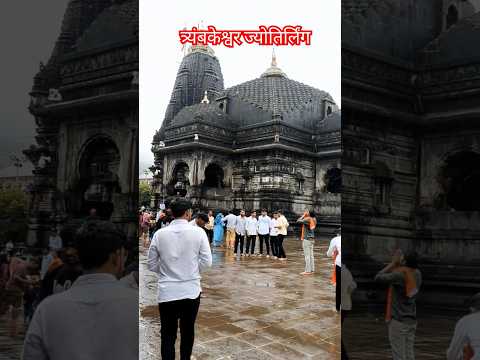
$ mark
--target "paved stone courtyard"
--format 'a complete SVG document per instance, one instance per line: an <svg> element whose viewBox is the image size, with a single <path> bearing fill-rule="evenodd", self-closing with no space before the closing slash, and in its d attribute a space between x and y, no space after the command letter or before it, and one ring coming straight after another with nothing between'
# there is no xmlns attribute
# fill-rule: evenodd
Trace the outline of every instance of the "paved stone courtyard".
<svg viewBox="0 0 480 360"><path fill-rule="evenodd" d="M19 332L18 336L12 338L9 334L9 327L8 316L6 315L0 317L0 360L17 360L21 358L21 353L22 353L24 334L23 327L23 317L21 316L19 317L18 326Z"/></svg>
<svg viewBox="0 0 480 360"><path fill-rule="evenodd" d="M329 282L331 267L331 260L325 257L328 240L318 241L316 248L316 274L310 278L298 275L303 269L303 255L300 242L290 238L286 243L286 249L288 260L284 263L277 260L255 257L236 258L230 253L218 248L213 251L213 268L203 274L203 295L196 327L196 340L194 348L194 355L198 360L209 359L291 359L340 359L340 316L335 312L334 299L334 288ZM160 360L160 330L156 297L156 276L145 268L145 251L142 250L140 269L140 360Z"/></svg>
<svg viewBox="0 0 480 360"><path fill-rule="evenodd" d="M392 359L388 338L387 328L383 318L383 313L377 313L373 314L365 311L351 314L345 320L342 333L344 343L348 354L351 360L387 360ZM446 351L450 343L454 330L456 322L462 315L460 314L448 314L443 311L437 313L420 309L418 311L419 316L416 335L415 348L415 356L416 360L446 359Z"/></svg>

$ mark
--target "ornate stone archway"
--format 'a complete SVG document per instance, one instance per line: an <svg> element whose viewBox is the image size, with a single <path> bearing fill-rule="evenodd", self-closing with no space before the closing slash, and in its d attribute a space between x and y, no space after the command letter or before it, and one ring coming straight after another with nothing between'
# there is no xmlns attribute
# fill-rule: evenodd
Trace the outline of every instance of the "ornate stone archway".
<svg viewBox="0 0 480 360"><path fill-rule="evenodd" d="M119 181L118 172L121 159L120 152L114 141L108 136L101 135L90 139L83 146L80 154L77 168L78 174L78 181L73 190L73 198L78 199L76 204L67 204L67 210L75 215L85 216L91 208L95 208L99 216L103 218L110 218L114 209L114 193L121 193L121 189Z"/></svg>

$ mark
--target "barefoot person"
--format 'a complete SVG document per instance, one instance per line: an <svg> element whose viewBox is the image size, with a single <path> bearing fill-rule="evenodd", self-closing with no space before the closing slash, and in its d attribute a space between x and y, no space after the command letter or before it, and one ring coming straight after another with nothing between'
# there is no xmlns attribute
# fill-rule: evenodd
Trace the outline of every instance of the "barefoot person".
<svg viewBox="0 0 480 360"><path fill-rule="evenodd" d="M376 282L383 283L388 285L386 312L385 319L388 325L389 338L393 357L393 360L415 360L414 350L415 336L417 323L416 318L416 299L422 280L421 274L417 267L416 254L411 254L406 256L398 249L394 254L390 263L377 274L375 278Z"/></svg>
<svg viewBox="0 0 480 360"><path fill-rule="evenodd" d="M315 229L317 224L314 211L305 211L305 213L296 222L301 224L301 233L300 237L304 253L305 261L305 271L300 274L302 275L312 275L315 270L314 255L314 251Z"/></svg>
<svg viewBox="0 0 480 360"><path fill-rule="evenodd" d="M171 204L173 220L169 226L156 232L153 239L149 250L147 263L149 270L158 274L158 298L161 326L161 356L163 360L175 360L175 347L178 325L180 325L181 340L180 345L180 360L189 360L191 356L194 342L194 327L200 303L200 295L202 291L200 281L200 271L211 266L212 262L212 257L207 235L204 230L196 226L191 226L188 222L191 218L191 202L181 199L176 201Z"/></svg>

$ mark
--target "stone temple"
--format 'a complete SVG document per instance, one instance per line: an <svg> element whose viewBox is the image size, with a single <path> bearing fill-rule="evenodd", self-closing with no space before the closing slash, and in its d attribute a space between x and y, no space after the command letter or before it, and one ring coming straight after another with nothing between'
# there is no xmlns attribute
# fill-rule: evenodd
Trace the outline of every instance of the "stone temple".
<svg viewBox="0 0 480 360"><path fill-rule="evenodd" d="M31 189L32 198L29 219L29 245L45 246L52 229L69 221L74 222L86 217L90 208L96 208L98 216L116 222L134 239L137 225L136 215L138 184L138 0L71 0L68 4L59 36L48 63L40 65L40 70L34 80L29 109L34 116L37 127L36 143L24 152L34 165L34 182Z"/></svg>
<svg viewBox="0 0 480 360"><path fill-rule="evenodd" d="M340 223L341 158L341 117L339 109L328 93L288 78L278 66L274 54L270 67L257 78L225 89L219 60L210 47L195 46L189 49L180 66L162 125L154 136L152 149L154 153L155 163L152 169L155 175L156 206L177 196L189 198L199 209L260 209L264 207L270 210L283 209L288 217L293 218L302 213L305 208L313 208L319 215L320 223L326 226L336 226Z"/></svg>
<svg viewBox="0 0 480 360"><path fill-rule="evenodd" d="M350 266L360 285L358 296L367 295L374 274L389 257L395 247L417 251L425 282L419 302L438 306L455 304L462 306L465 298L480 290L480 127L479 123L480 75L480 1L450 0L436 1L342 0L342 51L343 175L342 222L344 251L342 257Z"/></svg>

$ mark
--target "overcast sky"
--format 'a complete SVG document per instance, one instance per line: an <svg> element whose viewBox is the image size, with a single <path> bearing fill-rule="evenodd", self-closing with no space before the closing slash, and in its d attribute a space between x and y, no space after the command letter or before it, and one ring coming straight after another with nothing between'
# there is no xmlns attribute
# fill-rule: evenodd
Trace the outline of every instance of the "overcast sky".
<svg viewBox="0 0 480 360"><path fill-rule="evenodd" d="M313 30L311 46L278 47L275 49L278 65L290 79L302 82L330 93L340 107L341 97L341 1L298 0L291 2L285 2L269 0L246 0L233 2L209 0L169 2L168 7L164 1L152 0L140 0L140 162L141 168L152 164L153 158L150 149L154 131L160 128L173 87L177 71L183 57L177 31L185 27L190 28L203 21L204 27L212 25L219 29L233 29L237 30L258 29L258 25L301 25L304 29ZM231 48L220 46L213 47L222 69L225 87L229 87L258 77L270 66L272 47L243 44L242 46Z"/></svg>
<svg viewBox="0 0 480 360"><path fill-rule="evenodd" d="M276 49L278 65L290 78L329 92L336 102L340 104L340 35L340 1L311 1L303 0L290 3L269 0L233 2L207 0L197 1L166 2L155 0L140 0L140 77L140 160L142 167L148 167L154 159L150 151L150 143L155 130L160 128L171 93L178 67L183 57L178 37L178 30L196 25L202 21L204 26L213 25L220 29L257 29L259 25L301 25L306 29L313 30L312 45L299 47L280 47ZM34 141L34 120L27 109L33 78L38 70L40 61L47 62L59 32L63 16L68 0L33 1L26 0L0 1L0 39L3 47L0 71L0 88L3 100L0 109L0 167L8 166L10 153L18 153ZM253 45L243 45L232 49L216 46L214 50L220 61L226 88L258 77L270 65L272 47Z"/></svg>
<svg viewBox="0 0 480 360"><path fill-rule="evenodd" d="M47 62L59 32L67 0L31 1L27 0L0 1L0 42L2 46L0 73L0 92L2 99L0 110L0 168L10 165L10 157L12 153L20 154L21 150L29 146L34 140L34 118L28 113L29 95L33 82L33 78L39 69L40 61Z"/></svg>

